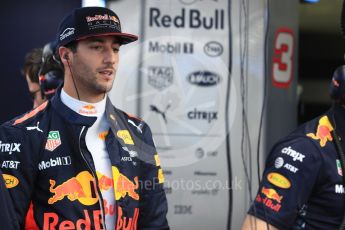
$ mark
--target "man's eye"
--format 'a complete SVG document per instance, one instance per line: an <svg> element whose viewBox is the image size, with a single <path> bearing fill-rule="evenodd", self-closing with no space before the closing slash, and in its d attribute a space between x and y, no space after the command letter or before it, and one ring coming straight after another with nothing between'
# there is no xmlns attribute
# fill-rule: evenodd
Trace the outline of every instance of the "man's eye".
<svg viewBox="0 0 345 230"><path fill-rule="evenodd" d="M113 48L114 53L118 53L119 52L119 48Z"/></svg>
<svg viewBox="0 0 345 230"><path fill-rule="evenodd" d="M99 50L103 47L101 46L92 46L92 49Z"/></svg>

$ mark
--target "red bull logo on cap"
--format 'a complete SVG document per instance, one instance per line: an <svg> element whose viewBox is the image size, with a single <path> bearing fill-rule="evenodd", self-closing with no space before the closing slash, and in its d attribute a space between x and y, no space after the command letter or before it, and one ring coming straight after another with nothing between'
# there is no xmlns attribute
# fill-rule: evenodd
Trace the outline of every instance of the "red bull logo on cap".
<svg viewBox="0 0 345 230"><path fill-rule="evenodd" d="M317 129L315 134L313 133L308 133L307 136L315 140L319 140L320 146L323 147L325 146L328 141L332 141L333 139L331 133L333 130L333 128L327 116L323 116L319 121Z"/></svg>
<svg viewBox="0 0 345 230"><path fill-rule="evenodd" d="M138 177L134 177L134 182L133 182L124 175L120 173L117 167L112 166L112 169L114 184L115 195L115 199L118 200L121 198L123 198L128 195L129 196L135 200L139 200L139 194L135 191L139 188Z"/></svg>

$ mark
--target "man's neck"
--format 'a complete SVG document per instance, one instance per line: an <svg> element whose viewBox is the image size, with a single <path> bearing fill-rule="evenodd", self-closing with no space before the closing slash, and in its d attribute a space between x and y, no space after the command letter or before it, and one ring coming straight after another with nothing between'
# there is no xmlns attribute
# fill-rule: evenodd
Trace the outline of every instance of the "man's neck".
<svg viewBox="0 0 345 230"><path fill-rule="evenodd" d="M86 94L82 93L85 91L83 90L78 88L72 87L75 85L73 84L64 84L63 89L66 94L71 97L80 101L83 101L89 103L97 103L101 101L105 98L106 94L106 93L99 94L95 95L91 94L92 93L86 95Z"/></svg>

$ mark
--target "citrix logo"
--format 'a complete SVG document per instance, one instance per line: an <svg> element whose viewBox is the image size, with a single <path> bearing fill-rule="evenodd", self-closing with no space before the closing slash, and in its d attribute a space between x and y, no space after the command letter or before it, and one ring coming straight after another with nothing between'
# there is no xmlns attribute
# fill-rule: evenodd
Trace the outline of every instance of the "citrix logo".
<svg viewBox="0 0 345 230"><path fill-rule="evenodd" d="M199 111L196 108L194 110L187 113L187 117L192 120L207 120L209 124L210 123L214 120L217 120L218 118L218 112Z"/></svg>
<svg viewBox="0 0 345 230"><path fill-rule="evenodd" d="M2 141L0 141L0 151L3 152L8 152L11 156L12 152L21 152L20 149L21 143L2 143Z"/></svg>
<svg viewBox="0 0 345 230"><path fill-rule="evenodd" d="M293 158L293 161L299 160L297 161L303 162L303 160L305 157L305 155L298 152L291 148L291 146L287 147L286 147L281 150L282 153L287 155Z"/></svg>

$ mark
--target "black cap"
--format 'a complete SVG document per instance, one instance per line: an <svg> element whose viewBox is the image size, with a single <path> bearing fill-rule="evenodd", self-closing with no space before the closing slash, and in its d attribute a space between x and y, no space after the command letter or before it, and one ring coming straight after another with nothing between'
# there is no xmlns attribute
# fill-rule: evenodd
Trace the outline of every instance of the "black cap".
<svg viewBox="0 0 345 230"><path fill-rule="evenodd" d="M118 17L112 10L102 7L81 7L83 8L78 8L73 11L63 19L59 26L57 35L55 43L57 47L64 46L72 41L84 39L89 37L109 35L113 35L119 38L120 44L127 44L131 42L135 41L139 38L135 35L124 33L122 33L120 21Z"/></svg>

